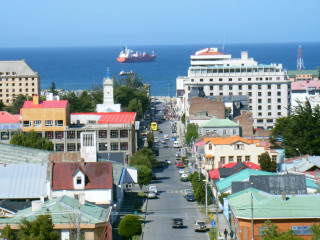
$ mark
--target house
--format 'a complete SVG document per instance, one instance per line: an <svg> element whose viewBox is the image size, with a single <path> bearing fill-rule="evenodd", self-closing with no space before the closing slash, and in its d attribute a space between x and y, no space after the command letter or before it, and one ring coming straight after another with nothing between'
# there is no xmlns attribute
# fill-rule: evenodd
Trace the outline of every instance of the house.
<svg viewBox="0 0 320 240"><path fill-rule="evenodd" d="M61 196L45 202L41 201L32 201L32 207L20 211L11 218L0 218L0 232L8 224L12 230L18 230L22 219L33 220L39 215L48 213L51 214L51 218L54 225L54 229L59 233L61 239L68 240L75 239L78 225L85 239L96 240L112 240L112 235L111 226L109 221L112 208L110 207L106 209L87 202L82 202L78 199L67 196Z"/></svg>
<svg viewBox="0 0 320 240"><path fill-rule="evenodd" d="M314 223L318 225L320 213L320 208L318 207L320 203L320 199L318 195L286 195L288 194L276 195L271 194L252 188L248 188L227 197L230 205L231 215L231 226L236 235L236 239L242 240L253 239L258 239L262 229L262 224L267 220L269 220L276 225L281 232L291 230L299 237L306 239L311 239L312 234L311 227Z"/></svg>
<svg viewBox="0 0 320 240"><path fill-rule="evenodd" d="M4 217L12 217L20 210L22 210L31 206L31 202L29 201L22 201L16 200L2 199L4 200L0 200L0 219Z"/></svg>
<svg viewBox="0 0 320 240"><path fill-rule="evenodd" d="M72 197L78 196L86 201L92 202L96 204L113 204L113 183L112 162L83 162L66 162L56 163L53 165L51 198L59 197L65 195Z"/></svg>
<svg viewBox="0 0 320 240"><path fill-rule="evenodd" d="M259 159L262 153L268 152L272 160L273 161L277 161L278 153L267 146L261 146L259 140L247 139L235 135L230 137L212 137L204 138L205 146L205 155L206 169L211 170L222 166L227 163L240 162L251 162L259 165Z"/></svg>
<svg viewBox="0 0 320 240"><path fill-rule="evenodd" d="M251 162L241 162L237 163L229 163L221 167L210 171L209 174L211 180L221 180L234 174L244 169L248 168L252 169L261 170L259 165Z"/></svg>
<svg viewBox="0 0 320 240"><path fill-rule="evenodd" d="M0 164L0 180L1 184L0 193L0 199L23 200L45 199L49 197L50 193L50 179L48 175L48 163L26 163L24 164Z"/></svg>
<svg viewBox="0 0 320 240"><path fill-rule="evenodd" d="M220 137L218 136L223 137L236 135L240 135L240 126L236 123L232 121L229 119L222 119L212 118L212 119L201 125L201 135L204 136L204 135L208 136L210 134L211 136Z"/></svg>
<svg viewBox="0 0 320 240"><path fill-rule="evenodd" d="M9 132L9 128L10 130L14 130L17 132L21 131L21 124L20 115L14 115L9 113L5 111L0 111L0 130L2 130L0 133L0 139L1 141L9 143L9 137L10 139ZM12 131L11 134L14 134L14 131Z"/></svg>

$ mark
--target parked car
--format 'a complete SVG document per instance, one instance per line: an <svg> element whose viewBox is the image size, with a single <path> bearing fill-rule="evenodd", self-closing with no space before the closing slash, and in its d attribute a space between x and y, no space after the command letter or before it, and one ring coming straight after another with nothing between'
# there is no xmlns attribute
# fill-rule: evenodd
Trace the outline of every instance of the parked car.
<svg viewBox="0 0 320 240"><path fill-rule="evenodd" d="M156 199L157 198L157 194L155 192L151 191L149 191L147 196L149 200L150 199Z"/></svg>
<svg viewBox="0 0 320 240"><path fill-rule="evenodd" d="M166 144L165 139L161 139L161 143L164 144L165 142Z"/></svg>
<svg viewBox="0 0 320 240"><path fill-rule="evenodd" d="M159 133L163 133L163 132L160 128L159 131L158 129Z"/></svg>
<svg viewBox="0 0 320 240"><path fill-rule="evenodd" d="M164 134L164 138L165 140L169 140L169 138L168 134Z"/></svg>
<svg viewBox="0 0 320 240"><path fill-rule="evenodd" d="M193 193L193 190L191 189L185 189L183 195L185 199L186 197L186 195L190 193Z"/></svg>
<svg viewBox="0 0 320 240"><path fill-rule="evenodd" d="M158 137L154 137L154 143L158 143L159 142L159 138Z"/></svg>
<svg viewBox="0 0 320 240"><path fill-rule="evenodd" d="M152 180L155 180L156 178L156 174L154 173L152 173Z"/></svg>
<svg viewBox="0 0 320 240"><path fill-rule="evenodd" d="M181 175L185 173L185 170L184 169L180 169L178 173Z"/></svg>
<svg viewBox="0 0 320 240"><path fill-rule="evenodd" d="M184 172L181 176L180 180L185 182L189 181L188 174L185 173Z"/></svg>
<svg viewBox="0 0 320 240"><path fill-rule="evenodd" d="M186 200L189 201L195 201L195 197L193 193L188 193L186 196Z"/></svg>
<svg viewBox="0 0 320 240"><path fill-rule="evenodd" d="M184 168L184 167L183 163L177 163L176 167L177 165L177 168Z"/></svg>
<svg viewBox="0 0 320 240"><path fill-rule="evenodd" d="M164 148L168 148L168 144L165 142L163 145Z"/></svg>
<svg viewBox="0 0 320 240"><path fill-rule="evenodd" d="M172 228L182 228L184 227L183 222L183 218L179 217L176 217L172 218Z"/></svg>
<svg viewBox="0 0 320 240"><path fill-rule="evenodd" d="M156 142L153 147L155 148L159 148L159 146Z"/></svg>
<svg viewBox="0 0 320 240"><path fill-rule="evenodd" d="M172 163L171 160L167 160L166 158L165 162L169 165Z"/></svg>
<svg viewBox="0 0 320 240"><path fill-rule="evenodd" d="M200 231L207 231L207 227L205 221L201 220L197 220L195 221L194 230L195 232Z"/></svg>
<svg viewBox="0 0 320 240"><path fill-rule="evenodd" d="M157 186L153 185L152 185L150 186L149 187L149 192L155 192L157 195L158 190L157 192Z"/></svg>

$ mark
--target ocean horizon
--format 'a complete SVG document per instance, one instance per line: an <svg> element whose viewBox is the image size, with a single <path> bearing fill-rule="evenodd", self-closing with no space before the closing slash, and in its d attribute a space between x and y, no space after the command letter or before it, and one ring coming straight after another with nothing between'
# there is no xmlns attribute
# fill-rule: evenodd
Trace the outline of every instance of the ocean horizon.
<svg viewBox="0 0 320 240"><path fill-rule="evenodd" d="M175 96L176 80L177 76L187 76L187 72L190 65L190 55L194 54L197 50L210 47L217 47L220 52L222 52L222 44L193 44L189 45L127 46L132 50L150 53L154 52L157 56L155 62L127 63L118 63L116 59L123 47L119 46L91 47L34 47L0 48L0 61L24 59L29 66L40 74L41 84L41 89L49 89L51 82L55 82L57 88L69 90L90 89L94 85L101 85L108 68L112 77L123 71L132 71L144 78L145 83L151 83L151 95L156 96L164 96L166 95ZM291 70L296 70L298 45L302 46L305 69L316 69L320 64L320 43L277 43L233 44L225 44L223 53L231 54L233 58L240 58L242 51L247 51L249 58L252 58L260 64L269 64L271 63L282 64L284 69Z"/></svg>

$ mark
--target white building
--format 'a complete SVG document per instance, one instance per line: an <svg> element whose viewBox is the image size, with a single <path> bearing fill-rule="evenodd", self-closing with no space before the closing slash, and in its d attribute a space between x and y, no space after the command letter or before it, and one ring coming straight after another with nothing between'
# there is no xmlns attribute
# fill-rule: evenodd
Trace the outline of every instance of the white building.
<svg viewBox="0 0 320 240"><path fill-rule="evenodd" d="M242 95L248 96L249 108L253 114L253 126L266 129L272 128L273 125L277 118L288 115L288 110L290 106L290 82L287 78L287 75L281 64L278 65L274 64L265 65L259 64L252 58L248 58L248 52L242 52L240 59L232 58L230 54L224 54L217 51L217 48L209 48L195 52L195 55L191 55L191 65L188 70L188 77L179 77L176 79L177 91L178 96L183 95L184 111L188 117L189 100L189 94L192 87L202 87L205 96Z"/></svg>

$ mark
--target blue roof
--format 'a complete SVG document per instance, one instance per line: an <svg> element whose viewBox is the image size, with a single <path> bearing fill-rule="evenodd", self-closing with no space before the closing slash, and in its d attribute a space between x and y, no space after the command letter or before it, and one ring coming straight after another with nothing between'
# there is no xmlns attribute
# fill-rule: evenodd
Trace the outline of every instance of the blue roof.
<svg viewBox="0 0 320 240"><path fill-rule="evenodd" d="M106 79L111 78L109 70L109 68L107 68L107 72L105 76Z"/></svg>

